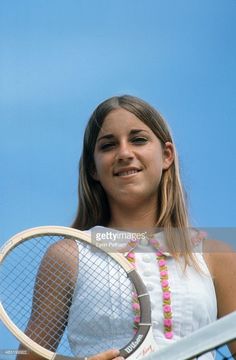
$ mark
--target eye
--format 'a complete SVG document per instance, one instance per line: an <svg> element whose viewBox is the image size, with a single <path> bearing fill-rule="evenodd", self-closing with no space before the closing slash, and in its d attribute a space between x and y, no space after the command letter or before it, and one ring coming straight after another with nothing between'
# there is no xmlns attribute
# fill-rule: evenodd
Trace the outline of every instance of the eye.
<svg viewBox="0 0 236 360"><path fill-rule="evenodd" d="M139 144L143 144L147 142L149 140L147 138L143 137L139 137L141 136L133 138L131 140L132 143Z"/></svg>
<svg viewBox="0 0 236 360"><path fill-rule="evenodd" d="M105 151L109 150L116 145L114 144L116 143L111 142L110 143L106 143L102 144L101 143L100 150Z"/></svg>

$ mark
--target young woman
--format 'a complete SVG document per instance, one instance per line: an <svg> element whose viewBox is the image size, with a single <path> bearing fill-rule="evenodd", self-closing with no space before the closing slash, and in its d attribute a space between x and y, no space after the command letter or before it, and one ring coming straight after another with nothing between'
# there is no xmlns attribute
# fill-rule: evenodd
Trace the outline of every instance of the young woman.
<svg viewBox="0 0 236 360"><path fill-rule="evenodd" d="M181 183L177 154L170 131L162 116L152 107L141 99L126 95L108 99L98 106L92 115L85 131L83 152L80 163L79 192L79 210L73 226L81 230L89 229L98 225L113 229L134 230L157 229L163 227L169 254L166 259L171 292L172 313L169 327L163 324L164 315L161 308L155 305L162 302L162 298L155 298L155 294L161 294L160 276L155 257L150 255L149 263L137 253L137 269L148 286L153 306L153 319L154 335L158 344L165 346L226 314L236 310L236 256L227 245L214 241L206 240L199 244L201 251L193 247L193 239L184 230L190 227L183 187ZM147 267L154 270L156 265L156 276L152 281L144 274ZM99 359L112 359L113 353L102 354ZM186 267L182 272L177 270L178 263ZM236 343L230 345L232 353L236 353Z"/></svg>
<svg viewBox="0 0 236 360"><path fill-rule="evenodd" d="M201 233L190 229L184 191L180 178L177 153L168 126L160 114L152 107L141 99L126 95L108 99L99 105L93 113L85 131L83 151L80 162L79 189L79 208L73 227L78 229L98 232L121 231L150 234L147 238L152 250L145 254L132 250L127 259L135 263L136 267L147 287L151 298L154 337L160 349L227 314L236 310L236 256L228 246L215 241L205 240ZM73 298L68 321L68 335L76 347L77 337L76 328L71 325L73 319L75 304L79 299ZM91 360L120 360L119 351L115 349L109 349L89 358ZM57 243L48 256L56 257L70 268L70 261ZM155 248L157 238L166 251L162 252ZM236 353L236 342L230 345L231 353ZM27 330L29 334L35 325L32 321ZM94 342L99 341L99 334L94 333ZM75 273L75 265L71 265L70 273ZM69 242L67 247L72 246L72 252L77 250ZM77 280L71 276L70 281L74 284ZM161 258L164 268L159 267ZM213 359L213 355L208 355L207 359ZM47 267L47 255L45 261L45 270ZM168 282L163 285L162 279ZM49 319L48 328L52 325Z"/></svg>

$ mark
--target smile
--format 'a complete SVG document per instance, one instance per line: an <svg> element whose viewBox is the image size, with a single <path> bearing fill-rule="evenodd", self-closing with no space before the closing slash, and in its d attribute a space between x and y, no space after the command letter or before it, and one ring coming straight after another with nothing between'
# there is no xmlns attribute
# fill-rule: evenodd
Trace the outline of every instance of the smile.
<svg viewBox="0 0 236 360"><path fill-rule="evenodd" d="M115 176L127 176L135 174L141 171L142 170L133 169L132 170L122 171L115 174Z"/></svg>

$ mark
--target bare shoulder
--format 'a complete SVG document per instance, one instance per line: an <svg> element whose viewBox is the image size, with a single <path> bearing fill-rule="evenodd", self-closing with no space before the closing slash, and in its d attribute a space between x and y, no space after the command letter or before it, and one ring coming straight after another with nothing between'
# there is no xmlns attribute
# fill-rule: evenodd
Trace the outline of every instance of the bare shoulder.
<svg viewBox="0 0 236 360"><path fill-rule="evenodd" d="M206 262L213 278L216 280L222 272L223 270L223 273L225 269L228 265L233 270L236 265L236 252L231 246L226 243L222 241L212 239L208 239L203 241L203 255Z"/></svg>
<svg viewBox="0 0 236 360"><path fill-rule="evenodd" d="M236 310L236 251L232 247L225 243L221 241L213 240L207 240L204 244L204 257L208 266L214 281L215 289L217 298L218 308L218 317L224 316L226 314Z"/></svg>
<svg viewBox="0 0 236 360"><path fill-rule="evenodd" d="M220 252L228 253L235 252L235 250L228 244L222 241L213 239L205 239L203 243L203 249L205 252L216 253L222 253Z"/></svg>
<svg viewBox="0 0 236 360"><path fill-rule="evenodd" d="M47 255L50 256L57 258L59 260L70 260L73 258L75 258L78 250L77 245L75 240L65 238L63 239L58 241L51 245L50 246L47 251Z"/></svg>

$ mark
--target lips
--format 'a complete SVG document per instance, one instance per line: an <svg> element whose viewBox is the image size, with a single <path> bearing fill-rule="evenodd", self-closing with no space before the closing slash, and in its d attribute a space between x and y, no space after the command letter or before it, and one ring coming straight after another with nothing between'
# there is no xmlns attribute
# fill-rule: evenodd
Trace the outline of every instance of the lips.
<svg viewBox="0 0 236 360"><path fill-rule="evenodd" d="M114 173L115 176L126 176L131 175L137 173L141 171L141 169L135 168L123 168L119 170Z"/></svg>

